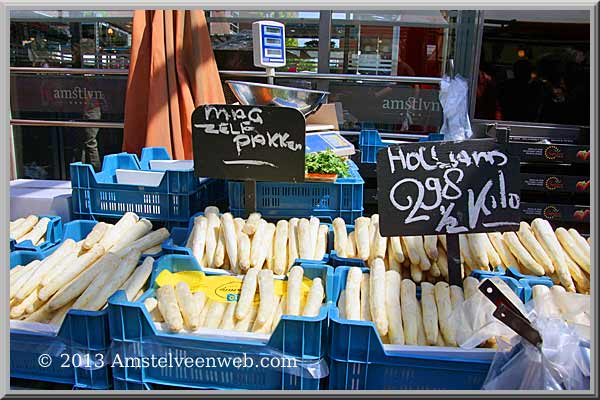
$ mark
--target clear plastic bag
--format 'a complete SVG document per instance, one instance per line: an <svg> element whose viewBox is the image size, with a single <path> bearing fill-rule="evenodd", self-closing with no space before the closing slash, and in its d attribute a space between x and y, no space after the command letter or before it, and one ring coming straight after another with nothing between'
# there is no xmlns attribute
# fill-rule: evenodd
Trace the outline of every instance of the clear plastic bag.
<svg viewBox="0 0 600 400"><path fill-rule="evenodd" d="M444 135L444 140L454 141L467 139L472 136L471 124L469 120L468 99L468 85L466 80L458 75L454 78L444 77L442 80L439 95L439 100L443 109L443 124L439 132Z"/></svg>
<svg viewBox="0 0 600 400"><path fill-rule="evenodd" d="M561 319L551 318L539 318L532 324L540 333L544 341L538 348L519 336L514 336L508 343L499 339L497 351L482 389L487 390L589 390L590 380L590 361L589 342L582 341L580 337L575 330Z"/></svg>
<svg viewBox="0 0 600 400"><path fill-rule="evenodd" d="M464 349L472 349L488 341L498 337L503 337L508 341L517 334L493 316L496 306L481 293L477 291L458 308L452 313L451 317L457 327L456 332L456 339L459 346ZM524 314L526 314L526 310L523 304L507 284L498 277L489 278L495 285Z"/></svg>
<svg viewBox="0 0 600 400"><path fill-rule="evenodd" d="M463 302L462 306L454 311L451 317L455 322L457 342L462 349L471 349L490 340L495 341L497 350L484 385L483 390L589 390L590 366L589 332L590 328L590 296L582 295L555 290L543 290L544 296L540 296L524 305L509 287L498 276L490 279L529 321L540 334L543 342L538 348L518 335L511 329L493 316L496 306L479 291Z"/></svg>

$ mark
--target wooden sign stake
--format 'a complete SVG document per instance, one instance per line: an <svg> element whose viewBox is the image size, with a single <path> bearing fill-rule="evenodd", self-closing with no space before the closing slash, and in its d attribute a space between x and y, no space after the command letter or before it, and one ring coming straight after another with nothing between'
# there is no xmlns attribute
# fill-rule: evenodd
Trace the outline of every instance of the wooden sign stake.
<svg viewBox="0 0 600 400"><path fill-rule="evenodd" d="M447 248L448 273L449 281L449 285L456 285L462 287L462 277L461 268L460 251L459 238L458 234L446 234Z"/></svg>
<svg viewBox="0 0 600 400"><path fill-rule="evenodd" d="M248 218L251 213L256 212L256 180L245 180L245 206Z"/></svg>

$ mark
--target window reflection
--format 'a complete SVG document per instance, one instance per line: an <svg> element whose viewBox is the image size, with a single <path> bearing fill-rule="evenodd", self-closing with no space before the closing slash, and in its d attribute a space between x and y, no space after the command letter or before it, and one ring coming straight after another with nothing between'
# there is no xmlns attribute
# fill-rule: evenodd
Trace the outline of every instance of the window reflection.
<svg viewBox="0 0 600 400"><path fill-rule="evenodd" d="M590 67L589 23L585 23L585 18L579 18L567 23L557 21L568 20L567 16L563 17L558 12L548 12L538 19L550 18L548 21L498 20L486 19L480 63L475 114L475 118L498 120L583 125L589 125Z"/></svg>

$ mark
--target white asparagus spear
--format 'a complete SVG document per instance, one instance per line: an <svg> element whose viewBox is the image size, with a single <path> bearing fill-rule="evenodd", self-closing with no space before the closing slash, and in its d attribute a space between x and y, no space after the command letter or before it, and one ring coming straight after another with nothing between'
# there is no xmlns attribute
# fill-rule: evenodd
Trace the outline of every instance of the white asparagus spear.
<svg viewBox="0 0 600 400"><path fill-rule="evenodd" d="M299 254L300 258L305 259L311 259L313 255L314 250L311 246L311 233L310 224L309 220L303 218L299 220L298 227L298 240Z"/></svg>
<svg viewBox="0 0 600 400"><path fill-rule="evenodd" d="M389 238L390 244L389 242L388 252L392 252L391 253L396 260L396 261L400 263L404 262L405 258L403 251L400 237L391 237Z"/></svg>
<svg viewBox="0 0 600 400"><path fill-rule="evenodd" d="M252 307L257 287L258 271L260 270L256 268L250 268L247 272L243 280L238 302L236 309L235 316L237 321L244 319L250 311Z"/></svg>
<svg viewBox="0 0 600 400"><path fill-rule="evenodd" d="M103 222L98 222L92 229L86 237L82 246L83 250L88 250L92 248L94 244L98 243L106 233L113 225Z"/></svg>
<svg viewBox="0 0 600 400"><path fill-rule="evenodd" d="M386 274L384 263L380 258L375 259L371 267L370 275L370 306L371 316L381 337L388 334L388 321L385 304L386 302Z"/></svg>
<svg viewBox="0 0 600 400"><path fill-rule="evenodd" d="M584 270L589 274L591 269L590 258L584 252L566 229L559 227L555 232L556 236L563 248L570 257Z"/></svg>
<svg viewBox="0 0 600 400"><path fill-rule="evenodd" d="M328 234L328 227L325 225L320 225L319 227L318 234L317 245L315 253L315 259L320 261L324 258L327 252ZM349 237L348 244L352 247L352 242Z"/></svg>
<svg viewBox="0 0 600 400"><path fill-rule="evenodd" d="M289 235L288 230L289 224L287 220L281 220L277 222L275 235L274 252L274 273L278 275L284 274L288 264L287 244Z"/></svg>
<svg viewBox="0 0 600 400"><path fill-rule="evenodd" d="M142 218L136 222L133 226L124 231L118 241L111 247L110 252L117 253L121 250L129 246L133 243L147 234L152 231L152 224L148 219Z"/></svg>
<svg viewBox="0 0 600 400"><path fill-rule="evenodd" d="M128 280L127 286L125 288L127 299L132 302L136 293L143 288L146 283L152 272L153 264L154 259L150 257L146 257L143 262L140 266L136 268L131 276Z"/></svg>
<svg viewBox="0 0 600 400"><path fill-rule="evenodd" d="M289 220L288 235L288 268L292 267L295 261L295 260L299 258L298 250L297 231L299 220L298 218L293 218Z"/></svg>
<svg viewBox="0 0 600 400"><path fill-rule="evenodd" d="M29 215L22 223L17 226L12 230L10 238L17 240L29 232L37 223L39 219L36 215Z"/></svg>
<svg viewBox="0 0 600 400"><path fill-rule="evenodd" d="M183 328L183 319L177 300L174 288L171 284L159 287L156 292L157 296L158 306L161 314L164 318L170 331L175 332L180 332Z"/></svg>
<svg viewBox="0 0 600 400"><path fill-rule="evenodd" d="M320 222L319 218L313 216L309 219L310 231L310 243L312 250L312 254L310 258L311 259L317 259L316 256L317 242L318 238L318 234L320 223Z"/></svg>
<svg viewBox="0 0 600 400"><path fill-rule="evenodd" d="M347 257L348 239L347 230L345 222L342 218L339 217L334 219L332 226L334 231L334 248L339 256L344 258Z"/></svg>
<svg viewBox="0 0 600 400"><path fill-rule="evenodd" d="M390 344L405 344L405 335L403 327L403 313L401 307L400 300L401 292L400 288L401 284L400 274L395 271L387 271L385 274L385 306L388 325L387 332ZM416 342L416 326L414 326L415 330L415 344Z"/></svg>
<svg viewBox="0 0 600 400"><path fill-rule="evenodd" d="M324 289L323 284L321 278L315 278L309 291L305 305L301 316L310 317L314 317L319 315L320 310L324 297Z"/></svg>
<svg viewBox="0 0 600 400"><path fill-rule="evenodd" d="M255 323L257 324L257 328L261 328L265 325L272 314L274 307L276 307L275 300L275 292L273 278L273 270L266 269L259 271L258 276L259 296L260 300Z"/></svg>
<svg viewBox="0 0 600 400"><path fill-rule="evenodd" d="M301 302L301 289L304 271L301 266L295 266L290 269L288 280L287 291L287 306L285 314L289 315L296 316L300 315L301 307L300 300Z"/></svg>
<svg viewBox="0 0 600 400"><path fill-rule="evenodd" d="M50 310L56 310L60 308L79 297L90 285L97 276L105 270L112 270L118 266L120 259L112 253L108 253L95 262L91 267L87 269L79 276L65 287L63 288L50 300L49 305Z"/></svg>
<svg viewBox="0 0 600 400"><path fill-rule="evenodd" d="M418 345L418 333L417 318L418 314L417 309L416 287L415 283L408 279L403 279L400 284L400 299L402 312L401 314L403 323L404 341L407 345Z"/></svg>
<svg viewBox="0 0 600 400"><path fill-rule="evenodd" d="M40 219L39 219L35 226L26 234L18 239L17 240L18 243L28 240L32 241L34 245L44 237L47 231L48 223L49 225L50 219L45 217Z"/></svg>
<svg viewBox="0 0 600 400"><path fill-rule="evenodd" d="M552 261L534 235L529 225L525 222L521 222L517 235L520 241L536 262L544 268L546 274L550 274L554 273L554 267Z"/></svg>
<svg viewBox="0 0 600 400"><path fill-rule="evenodd" d="M136 214L131 212L127 212L121 217L117 223L109 229L103 236L99 243L108 251L119 241L124 233L130 228L136 224L139 218Z"/></svg>
<svg viewBox="0 0 600 400"><path fill-rule="evenodd" d="M352 267L348 272L346 282L346 301L345 308L346 318L349 320L360 320L361 314L360 291L362 276L362 272L360 268L356 267Z"/></svg>
<svg viewBox="0 0 600 400"><path fill-rule="evenodd" d="M560 243L555 235L549 222L540 218L536 218L531 225L535 235L546 252L551 257L556 270L556 273L562 285L570 292L575 292L575 287L569 272L567 264L563 253L552 250L560 247Z"/></svg>
<svg viewBox="0 0 600 400"><path fill-rule="evenodd" d="M39 292L38 295L41 300L47 300L55 293L74 279L89 266L93 264L97 260L104 254L104 249L102 245L96 244L91 250L76 259L72 264L67 266L63 272L50 282L42 287Z"/></svg>
<svg viewBox="0 0 600 400"><path fill-rule="evenodd" d="M360 319L364 321L372 321L371 315L370 308L370 274L362 274L360 289Z"/></svg>
<svg viewBox="0 0 600 400"><path fill-rule="evenodd" d="M207 229L205 247L205 260L203 257L204 264L208 267L213 265L216 250L217 246L218 235L220 226L220 221L218 215L212 213L207 214Z"/></svg>
<svg viewBox="0 0 600 400"><path fill-rule="evenodd" d="M122 260L115 272L107 282L83 308L86 310L96 311L102 308L110 296L125 282L136 266L141 255L140 250L135 250L122 259ZM149 262L153 262L152 258L148 257Z"/></svg>
<svg viewBox="0 0 600 400"><path fill-rule="evenodd" d="M132 243L127 247L113 253L122 258L124 257L132 251L140 251L143 255L146 251L146 250L162 243L169 238L169 231L165 228L161 228L157 230L152 232L151 232Z"/></svg>
<svg viewBox="0 0 600 400"><path fill-rule="evenodd" d="M438 312L435 299L434 286L427 282L421 283L421 301L423 324L428 345L434 346L438 341Z"/></svg>
<svg viewBox="0 0 600 400"><path fill-rule="evenodd" d="M192 231L190 235L191 242L190 243L190 247L193 255L199 264L201 266L205 255L206 237L207 239L208 219L204 216L199 216L194 218L194 223Z"/></svg>
<svg viewBox="0 0 600 400"><path fill-rule="evenodd" d="M357 246L358 257L364 261L368 260L370 256L370 239L369 230L370 220L365 217L359 217L355 222L355 235Z"/></svg>

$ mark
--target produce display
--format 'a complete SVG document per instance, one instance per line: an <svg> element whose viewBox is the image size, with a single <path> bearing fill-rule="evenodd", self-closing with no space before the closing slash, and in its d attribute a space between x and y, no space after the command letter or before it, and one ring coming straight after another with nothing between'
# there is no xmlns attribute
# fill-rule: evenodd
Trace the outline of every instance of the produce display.
<svg viewBox="0 0 600 400"><path fill-rule="evenodd" d="M305 159L305 172L308 174L334 174L341 177L345 177L349 176L349 167L346 161L341 157L336 155L330 148L324 151L306 154Z"/></svg>
<svg viewBox="0 0 600 400"><path fill-rule="evenodd" d="M569 323L574 324L581 334L589 340L591 336L591 300L589 295L585 295L569 293L561 285L555 285L550 288L542 285L536 285L532 289L534 308L538 315L547 318L560 318Z"/></svg>
<svg viewBox="0 0 600 400"><path fill-rule="evenodd" d="M47 229L50 219L45 217L41 218L35 215L30 215L10 222L9 235L10 233L10 239L14 239L18 243L29 240L35 245L40 245L46 241L46 237Z"/></svg>
<svg viewBox="0 0 600 400"><path fill-rule="evenodd" d="M169 232L165 227L152 232L152 224L147 219L140 219L136 214L129 212L113 225L102 222L95 225L91 232L84 239L77 242L67 238L53 253L43 260L36 260L26 265L15 266L10 272L10 318L12 319L60 325L69 309L97 311L104 308L109 297L119 289L125 290L128 298L133 300L140 297L151 273L154 260L150 257L145 258L142 264L138 266L142 254L153 254L160 251L160 244L169 237Z"/></svg>
<svg viewBox="0 0 600 400"><path fill-rule="evenodd" d="M185 330L191 332L204 328L217 329L241 332L270 333L277 327L282 315L313 317L318 315L324 299L324 287L321 278L314 278L305 297L302 290L304 271L299 265L290 269L285 292L281 297L275 289L276 280L271 269L250 268L242 278L241 288L237 302L226 302L212 299L203 291L192 292L189 285L182 281L175 284L167 284L159 287L156 291L155 296L146 298L143 303L155 322L164 324L169 332L179 332Z"/></svg>
<svg viewBox="0 0 600 400"><path fill-rule="evenodd" d="M328 227L315 217L298 219L280 220L275 224L263 219L260 213L252 213L247 220L233 217L231 213L220 215L218 207L206 207L204 215L196 217L190 234L185 246L190 249L200 265L206 268L214 268L228 270L236 274L244 274L251 268L272 270L275 275L284 275L297 259L322 260L327 252L327 243Z"/></svg>
<svg viewBox="0 0 600 400"><path fill-rule="evenodd" d="M574 229L557 228L554 232L548 221L537 218L530 224L521 221L518 232L503 232L460 234L459 238L463 278L470 274L472 270L489 270L497 266L517 268L521 273L539 276L547 275L570 292L589 293L590 287L590 244ZM435 282L448 280L448 267L445 235L390 237L382 237L379 232L379 214L369 217L361 217L355 220L354 231L348 234L344 219L336 218L333 223L334 235L334 249L340 257L362 259L368 267L372 267L373 261L380 259L387 270L398 271L403 279L409 277L415 282Z"/></svg>
<svg viewBox="0 0 600 400"><path fill-rule="evenodd" d="M411 279L401 279L399 272L395 270L386 270L382 259L376 259L372 264L368 273L364 273L357 267L350 268L347 275L345 288L340 294L338 304L340 319L351 320L372 321L384 344L457 347L457 330L464 329L452 315L462 307L463 302L478 294L479 281L471 276L463 280L464 291L460 286L449 285L445 282L438 282L434 285L428 282L422 282L420 300L417 297L417 286ZM509 296L512 301L523 304L513 293ZM478 308L469 308L471 312L477 313ZM507 287L503 292L512 293Z"/></svg>

